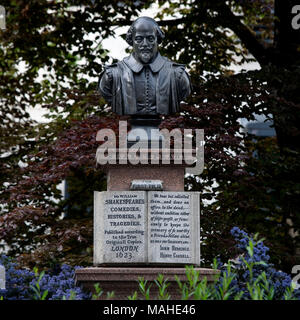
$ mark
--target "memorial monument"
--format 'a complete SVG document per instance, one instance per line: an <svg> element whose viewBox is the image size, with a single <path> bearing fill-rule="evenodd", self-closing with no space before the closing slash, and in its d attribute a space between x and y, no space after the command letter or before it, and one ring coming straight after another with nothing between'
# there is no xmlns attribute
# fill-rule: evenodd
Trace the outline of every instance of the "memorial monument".
<svg viewBox="0 0 300 320"><path fill-rule="evenodd" d="M141 276L152 282L160 272L175 284L174 274L184 280L185 274L184 265L200 266L200 196L198 192L184 192L184 176L186 164L172 160L166 164L161 161L137 164L125 163L120 161L106 166L107 180L107 191L94 191L94 267L76 271L76 281L91 289L94 282L99 282L101 287L109 291L115 291L119 298L125 298L137 289L136 277ZM157 131L161 116L180 112L180 104L191 92L191 83L185 67L160 55L158 47L166 36L155 21L148 17L139 17L129 28L126 39L133 48L132 54L121 61L106 67L100 76L98 90L117 115L130 115L132 128L144 129L148 134L154 127ZM201 269L201 275L212 276L212 270ZM159 152L163 152L164 148L160 145ZM148 135L148 142L152 138ZM126 139L129 146L130 139ZM100 162L97 154L97 161Z"/></svg>

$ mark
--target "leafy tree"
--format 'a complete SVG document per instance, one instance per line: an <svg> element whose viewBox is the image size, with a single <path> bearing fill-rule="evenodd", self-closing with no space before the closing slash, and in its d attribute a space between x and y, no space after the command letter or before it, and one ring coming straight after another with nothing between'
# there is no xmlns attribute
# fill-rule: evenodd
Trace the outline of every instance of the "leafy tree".
<svg viewBox="0 0 300 320"><path fill-rule="evenodd" d="M205 150L206 169L201 176L202 180L192 179L188 183L194 189L204 191L202 198L216 199L216 202L203 208L201 217L205 240L201 253L209 260L218 253L227 254L231 247L228 232L228 226L238 224L253 232L260 231L268 240L272 249L272 257L281 268L290 271L292 265L298 263L296 252L299 245L299 209L299 97L299 35L289 29L290 23L289 19L293 1L213 1L181 1L164 9L160 16L167 14L178 18L171 20L168 26L168 34L173 33L172 42L166 50L171 50L173 56L177 55L185 63L192 66L191 72L195 88L194 98L190 101L192 105L186 113L184 125L204 128L206 141ZM277 139L253 142L251 136L242 134L238 118L253 120L253 112L273 118ZM230 64L237 64L251 61L253 57L260 65L260 70L245 72L235 75L230 75ZM206 63L213 67L217 64L220 75L207 75L207 71L216 72L216 69L208 68ZM179 25L182 30L187 31L187 36L177 37ZM223 51L221 47L227 44L226 40L231 44ZM232 33L227 33L228 37L223 36L229 28ZM177 47L185 49L178 53ZM213 184L215 178L219 185ZM234 156L228 150L236 152ZM207 42L207 35L212 37ZM259 158L253 158L254 153ZM200 108L194 109L195 104Z"/></svg>
<svg viewBox="0 0 300 320"><path fill-rule="evenodd" d="M218 254L224 257L231 254L233 243L229 230L234 225L239 225L250 232L259 231L269 242L274 262L287 271L296 263L295 254L298 245L299 215L299 126L299 43L288 42L288 31L284 26L285 8L290 8L291 4L283 6L282 1L274 0L158 1L160 7L157 18L167 34L167 40L161 49L163 54L188 66L194 87L193 94L182 108L182 114L165 118L162 127L178 127L203 128L205 132L205 170L201 176L186 179L187 188L202 191L202 201L212 200L211 204L202 203L201 220L203 243L202 255L207 264ZM129 26L142 10L152 5L151 1L24 1L3 1L7 12L7 29L1 32L0 64L1 120L0 162L2 187L0 194L3 208L0 217L0 236L10 247L10 254L19 254L23 261L47 264L62 260L74 264L91 264L92 236L92 216L88 208L92 204L86 193L106 188L102 168L95 168L96 131L105 126L116 130L118 118L111 115L102 98L96 93L97 79L103 64L109 62L109 54L100 46L104 38L114 35L117 26ZM254 120L253 112L273 118L278 138L255 141L243 132L239 118ZM78 180L72 197L63 201L56 187L61 179ZM36 124L28 118L28 107L45 107L50 123ZM232 66L257 60L261 69L234 74ZM20 72L20 63L26 68ZM86 204L80 203L84 197Z"/></svg>

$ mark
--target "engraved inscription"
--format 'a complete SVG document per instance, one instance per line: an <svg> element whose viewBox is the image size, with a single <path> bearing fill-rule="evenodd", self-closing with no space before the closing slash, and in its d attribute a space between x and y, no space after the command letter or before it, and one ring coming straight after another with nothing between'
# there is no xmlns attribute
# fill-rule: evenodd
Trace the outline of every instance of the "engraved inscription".
<svg viewBox="0 0 300 320"><path fill-rule="evenodd" d="M191 243L192 239L191 234L192 217L191 206L191 198L189 194L182 192L149 192L149 206L148 210L149 218L148 222L149 224L149 247L151 259L155 260L157 262L188 263L192 261Z"/></svg>
<svg viewBox="0 0 300 320"><path fill-rule="evenodd" d="M119 263L145 263L196 264L200 263L200 237L199 230L200 226L199 215L199 197L197 193L189 192L134 191L110 191L106 192L95 192L94 264Z"/></svg>
<svg viewBox="0 0 300 320"><path fill-rule="evenodd" d="M104 194L103 205L103 220L104 228L102 244L104 253L104 261L115 262L140 262L144 261L145 249L145 207L146 209L144 192L108 192Z"/></svg>

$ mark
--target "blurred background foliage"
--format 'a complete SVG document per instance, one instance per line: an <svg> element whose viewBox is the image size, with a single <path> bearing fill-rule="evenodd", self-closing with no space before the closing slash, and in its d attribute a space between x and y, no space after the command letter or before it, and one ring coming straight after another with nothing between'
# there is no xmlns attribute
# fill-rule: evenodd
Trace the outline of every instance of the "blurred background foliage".
<svg viewBox="0 0 300 320"><path fill-rule="evenodd" d="M299 152L300 67L298 38L291 37L284 21L293 1L264 0L200 1L192 0L160 1L156 19L166 33L166 39L160 49L162 54L187 66L193 83L193 93L182 107L180 114L166 118L161 127L201 128L205 130L205 169L201 177L186 177L186 190L201 190L201 229L203 266L209 266L215 256L225 259L233 255L233 239L229 231L234 225L250 232L260 232L270 248L271 261L279 268L289 273L292 266L299 263L299 209L300 205ZM98 78L104 64L111 63L110 53L103 49L102 41L116 34L119 27L128 26L146 9L151 7L153 1L29 0L1 1L6 10L6 30L1 30L0 65L0 245L26 265L48 267L56 263L88 265L92 264L92 192L106 189L105 173L95 163L95 153L98 145L94 137L100 128L111 128L117 132L119 118L111 114L103 99L96 91ZM246 133L239 119L255 120L255 114L264 116L274 122L276 137L258 138ZM30 117L29 111L42 107L48 119L48 123L38 123ZM64 198L56 186L65 179L69 184L69 196ZM256 61L261 68L250 71L242 70L245 64ZM237 66L241 69L239 73L234 71Z"/></svg>

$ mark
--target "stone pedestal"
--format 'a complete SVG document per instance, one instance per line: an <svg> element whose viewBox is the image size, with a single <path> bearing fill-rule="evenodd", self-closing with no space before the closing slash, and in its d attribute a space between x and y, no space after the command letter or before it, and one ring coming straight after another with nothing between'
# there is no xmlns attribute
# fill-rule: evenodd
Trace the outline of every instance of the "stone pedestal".
<svg viewBox="0 0 300 320"><path fill-rule="evenodd" d="M76 282L82 286L86 291L94 292L94 286L97 282L104 292L100 299L105 299L107 291L108 292L114 291L115 294L114 299L119 300L127 300L129 295L131 297L136 290L138 294L138 298L143 298L139 290L138 283L138 278L142 277L147 281L147 285L152 284L150 291L150 299L156 299L158 294L158 289L153 280L157 279L158 274L163 274L165 279L167 279L170 284L167 290L170 295L172 300L181 300L181 294L178 285L175 279L176 274L182 282L187 281L185 268L181 267L177 268L173 267L168 268L164 267L154 268L144 267L117 267L96 267L94 268L88 268L76 270ZM215 270L203 268L195 268L195 270L199 272L199 279L207 278L208 283L213 282L214 277L217 273Z"/></svg>
<svg viewBox="0 0 300 320"><path fill-rule="evenodd" d="M77 284L88 290L93 291L97 282L104 291L103 299L106 295L105 292L115 291L115 299L126 299L136 291L139 292L137 278L142 277L152 285L150 294L152 299L156 298L158 289L154 281L160 273L170 282L169 291L172 299L180 299L181 295L175 279L175 274L183 281L187 280L184 265L194 265L200 274L200 279L207 277L208 282L212 281L216 271L209 269L199 268L200 264L200 196L198 192L184 192L184 185L185 163L178 164L173 153L170 164L166 164L161 161L164 150L160 148L159 161L155 164L139 164L135 165L118 163L106 165L105 170L107 174L107 191L94 193L94 267L76 270L75 277ZM147 149L143 154L150 159ZM117 150L117 159L121 159ZM145 189L140 188L145 185Z"/></svg>

